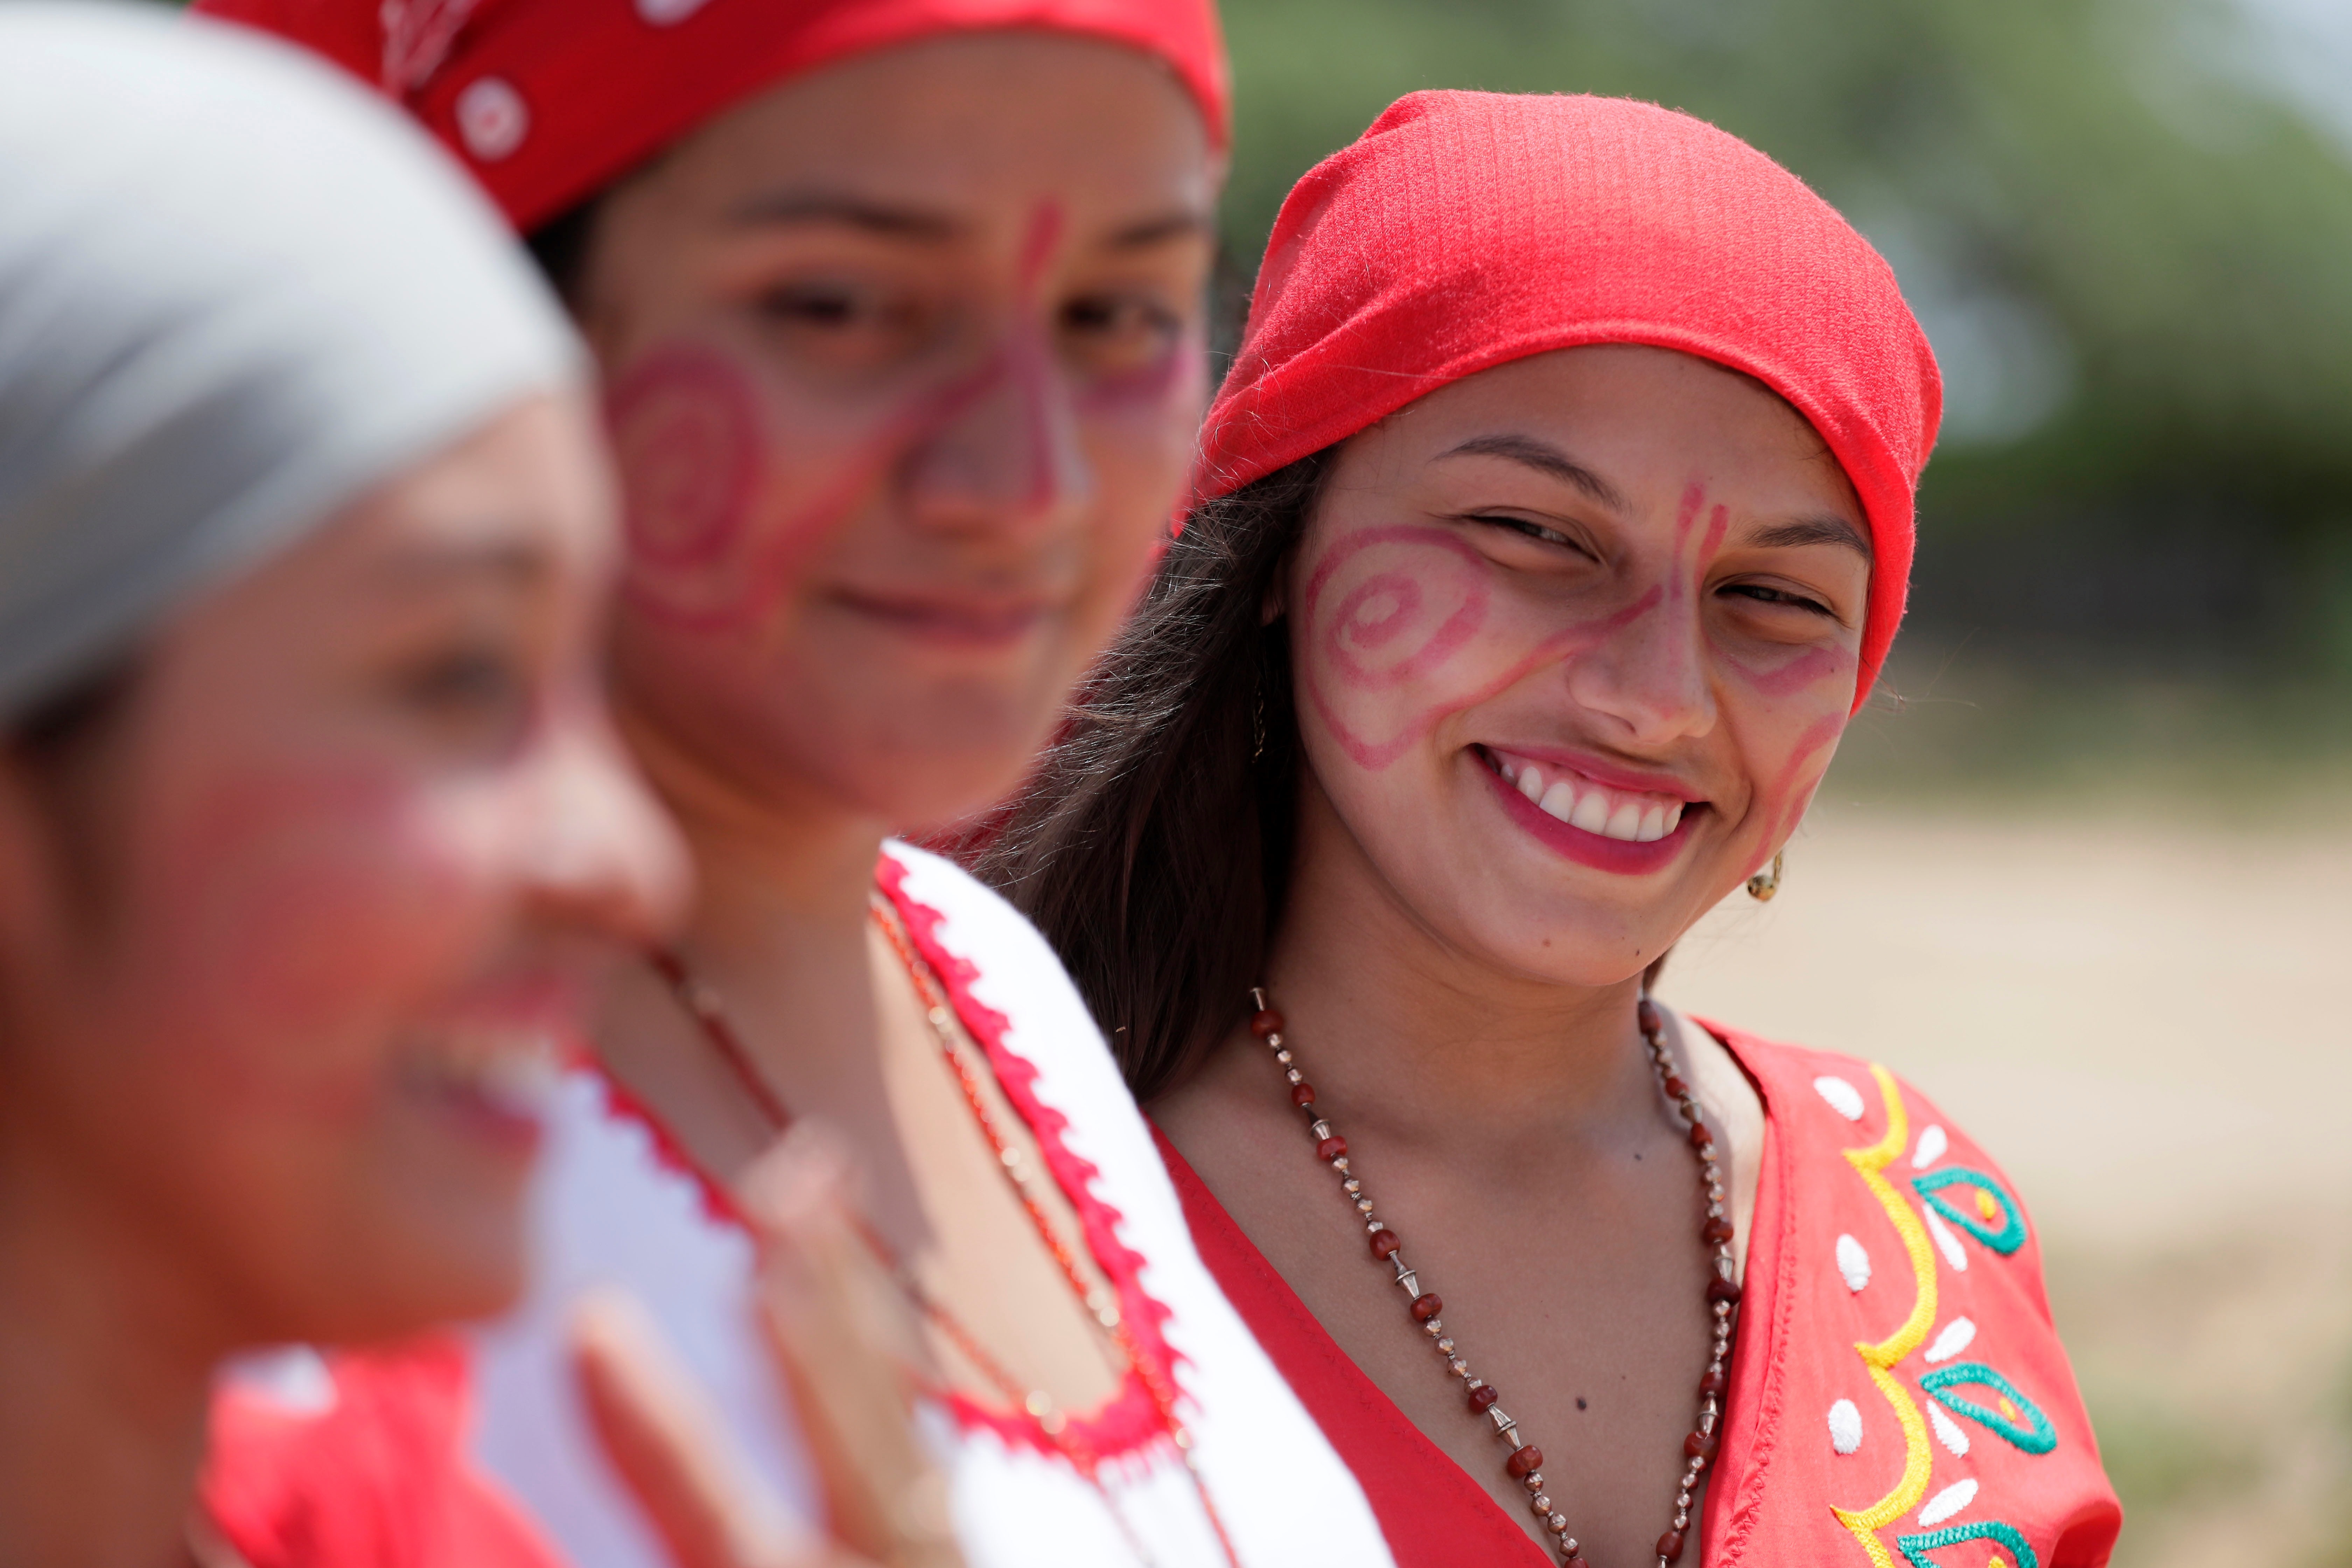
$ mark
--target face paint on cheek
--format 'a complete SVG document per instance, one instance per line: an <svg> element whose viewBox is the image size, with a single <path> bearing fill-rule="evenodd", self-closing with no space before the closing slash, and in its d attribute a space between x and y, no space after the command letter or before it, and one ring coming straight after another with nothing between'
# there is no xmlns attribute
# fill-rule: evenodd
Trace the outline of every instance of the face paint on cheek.
<svg viewBox="0 0 2352 1568"><path fill-rule="evenodd" d="M740 558L760 489L762 461L759 401L745 374L724 356L698 345L678 344L656 349L618 380L606 400L607 421L623 479L627 553L625 588L633 601L667 618L690 618L728 602L740 585Z"/></svg>
<svg viewBox="0 0 2352 1568"><path fill-rule="evenodd" d="M625 376L608 401L610 423L624 478L629 549L623 591L633 609L663 625L697 633L724 633L762 619L803 574L811 557L855 512L916 433L939 418L936 398L888 419L865 441L810 456L805 467L832 469L811 496L762 516L771 474L797 466L777 463L765 435L760 394L748 374L723 355L698 344L657 348Z"/></svg>
<svg viewBox="0 0 2352 1568"><path fill-rule="evenodd" d="M1801 732L1792 749L1764 793L1761 804L1763 816L1769 825L1754 863L1742 877L1760 871L1805 813L1826 769L1826 762L1815 768L1812 762L1839 740L1847 723L1847 715L1842 712L1822 716Z"/></svg>
<svg viewBox="0 0 2352 1568"><path fill-rule="evenodd" d="M378 1052L417 1010L436 1004L474 974L496 917L486 891L494 879L451 834L432 831L412 792L388 778L351 773L249 777L225 786L184 822L178 842L164 858L149 943L163 950L158 992L187 1047L204 1050L219 1081L249 1098L331 1116L355 1115L382 1087L386 1064Z"/></svg>
<svg viewBox="0 0 2352 1568"><path fill-rule="evenodd" d="M1770 700L1792 696L1852 672L1855 667L1855 656L1844 648L1818 647L1806 649L1778 664L1767 667L1735 658L1726 658L1726 663L1753 691Z"/></svg>
<svg viewBox="0 0 2352 1568"><path fill-rule="evenodd" d="M1546 630L1503 630L1483 637L1491 617L1486 559L1465 542L1441 530L1406 525L1365 528L1335 542L1318 563L1302 595L1299 612L1307 641L1302 681L1308 700L1333 738L1354 762L1370 770L1385 769L1412 747L1442 716L1494 697L1544 663L1573 657L1657 608L1664 595L1656 586L1612 615Z"/></svg>

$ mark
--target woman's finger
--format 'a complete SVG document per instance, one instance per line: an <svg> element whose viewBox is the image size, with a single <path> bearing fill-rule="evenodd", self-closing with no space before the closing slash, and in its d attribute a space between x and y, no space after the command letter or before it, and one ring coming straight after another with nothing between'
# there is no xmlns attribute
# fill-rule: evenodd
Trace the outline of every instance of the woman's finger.
<svg viewBox="0 0 2352 1568"><path fill-rule="evenodd" d="M631 1489L678 1568L858 1568L860 1560L837 1553L796 1530L777 1498L761 1484L727 1435L722 1417L670 1349L649 1315L635 1299L615 1289L588 1295L574 1311L571 1332L575 1373L590 1417L608 1458Z"/></svg>
<svg viewBox="0 0 2352 1568"><path fill-rule="evenodd" d="M832 1530L841 1543L893 1568L960 1568L945 1480L911 1425L917 1368L923 1364L922 1339L907 1300L862 1234L850 1198L850 1160L834 1138L821 1128L803 1123L761 1161L744 1184L743 1203L762 1241L761 1315L825 1488Z"/></svg>

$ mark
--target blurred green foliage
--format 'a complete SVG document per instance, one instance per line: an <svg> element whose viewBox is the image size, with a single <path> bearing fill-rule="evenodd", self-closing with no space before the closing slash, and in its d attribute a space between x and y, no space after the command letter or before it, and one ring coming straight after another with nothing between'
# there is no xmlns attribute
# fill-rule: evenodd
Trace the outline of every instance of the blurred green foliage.
<svg viewBox="0 0 2352 1568"><path fill-rule="evenodd" d="M1253 258L1289 183L1402 92L1427 86L1622 93L1687 110L1767 150L1843 210L1893 260L1948 370L1951 414L1922 501L1921 607L1952 625L2032 625L2169 637L2237 637L2292 625L2298 650L2352 658L2352 641L2326 631L2352 622L2352 550L2329 543L2352 510L2352 163L2346 147L2265 75L2261 36L2227 0L1230 0L1225 15L1237 64L1237 156L1227 216L1235 250ZM2143 555L2116 577L2117 552Z"/></svg>

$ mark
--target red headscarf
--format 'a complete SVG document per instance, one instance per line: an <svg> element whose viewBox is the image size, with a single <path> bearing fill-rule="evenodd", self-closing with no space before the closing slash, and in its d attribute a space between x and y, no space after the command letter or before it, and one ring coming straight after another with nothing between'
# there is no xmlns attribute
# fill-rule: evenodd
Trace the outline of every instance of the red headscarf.
<svg viewBox="0 0 2352 1568"><path fill-rule="evenodd" d="M274 31L327 56L401 101L464 159L521 231L555 216L716 113L782 79L860 54L954 31L1041 29L1126 45L1166 61L1198 104L1217 146L1227 142L1229 79L1213 0L199 0L194 9Z"/></svg>
<svg viewBox="0 0 2352 1568"><path fill-rule="evenodd" d="M1399 100L1354 143L1309 172L1289 195L1273 231L1241 352L1208 416L1194 489L1201 499L1221 495L1351 436L1439 387L1514 359L1583 343L1640 343L1687 352L1759 377L1802 413L1827 443L1863 500L1875 553L1855 705L1868 694L1904 610L1914 542L1914 494L1941 415L1941 377L1887 264L1832 207L1764 154L1702 121L1648 104L1604 98L1423 91Z"/></svg>

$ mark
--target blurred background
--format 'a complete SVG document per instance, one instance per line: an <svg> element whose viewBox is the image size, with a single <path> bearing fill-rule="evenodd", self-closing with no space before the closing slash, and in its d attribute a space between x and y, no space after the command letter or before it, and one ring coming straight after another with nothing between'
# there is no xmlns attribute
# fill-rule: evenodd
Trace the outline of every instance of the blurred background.
<svg viewBox="0 0 2352 1568"><path fill-rule="evenodd" d="M2128 1515L2119 1565L2352 1565L2352 1143L2333 1124L2352 1096L2352 1037L2335 994L2352 960L2352 0L1229 0L1240 106L1229 231L1242 286L1288 184L1404 91L1425 85L1626 94L1691 110L1767 150L1839 205L1893 261L1946 369L1948 419L1923 492L1915 604L1887 681L1851 733L1769 908L1737 896L1684 944L1663 991L1688 1009L1895 1066L1971 1129L2021 1184L2042 1227L2054 1301Z"/></svg>

